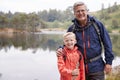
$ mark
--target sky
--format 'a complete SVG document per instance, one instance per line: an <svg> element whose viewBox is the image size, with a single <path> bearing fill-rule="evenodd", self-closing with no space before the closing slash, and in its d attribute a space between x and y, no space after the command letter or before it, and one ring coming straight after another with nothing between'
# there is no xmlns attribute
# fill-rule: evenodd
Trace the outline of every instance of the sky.
<svg viewBox="0 0 120 80"><path fill-rule="evenodd" d="M52 9L61 10L66 10L67 7L68 9L68 7L73 5L75 2L80 1L85 2L85 3L87 6L90 12L96 11L101 9L101 5L104 4L104 8L107 8L109 5L109 3L111 7L114 3L115 2L117 2L117 4L120 4L120 0L0 0L0 11L5 12L11 11L12 13L17 12L24 12L28 13L41 11L46 10Z"/></svg>

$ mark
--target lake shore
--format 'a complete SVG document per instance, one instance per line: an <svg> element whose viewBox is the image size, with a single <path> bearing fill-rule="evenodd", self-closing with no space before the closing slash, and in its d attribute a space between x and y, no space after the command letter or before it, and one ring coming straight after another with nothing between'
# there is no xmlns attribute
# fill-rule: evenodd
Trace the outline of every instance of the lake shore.
<svg viewBox="0 0 120 80"><path fill-rule="evenodd" d="M60 29L56 28L52 29L41 29L33 31L25 30L16 29L12 28L0 28L0 34L8 33L12 34L13 33L26 33L24 34L31 33L39 33L52 34L58 34L61 33L59 34L63 33L62 34L67 31L64 29Z"/></svg>
<svg viewBox="0 0 120 80"><path fill-rule="evenodd" d="M38 29L34 31L24 30L17 29L11 28L0 28L0 33L23 33L36 32L44 32L42 33L47 32L66 32L67 30L59 28L55 28L45 29L39 29L38 31ZM118 31L113 30L111 34L120 34Z"/></svg>

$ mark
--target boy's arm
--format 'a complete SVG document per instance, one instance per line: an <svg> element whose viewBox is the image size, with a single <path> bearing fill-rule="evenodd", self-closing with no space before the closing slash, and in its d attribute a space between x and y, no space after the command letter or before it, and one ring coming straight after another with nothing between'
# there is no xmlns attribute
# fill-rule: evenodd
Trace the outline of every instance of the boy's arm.
<svg viewBox="0 0 120 80"><path fill-rule="evenodd" d="M66 68L65 63L63 56L56 57L58 58L57 64L58 62L58 69L61 75L67 76L68 75L72 77L72 70Z"/></svg>

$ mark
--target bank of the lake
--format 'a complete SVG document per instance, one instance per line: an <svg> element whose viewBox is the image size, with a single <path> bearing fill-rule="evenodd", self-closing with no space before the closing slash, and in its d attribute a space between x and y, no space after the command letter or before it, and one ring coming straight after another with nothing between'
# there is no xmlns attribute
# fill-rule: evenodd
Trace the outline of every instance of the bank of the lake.
<svg viewBox="0 0 120 80"><path fill-rule="evenodd" d="M34 31L24 30L11 28L0 28L0 33L17 33L15 32L23 33L27 33L32 32ZM67 29L57 28L48 28L44 29L38 29L33 32L65 32L66 30ZM111 33L114 34L119 34L120 33L119 30L112 30Z"/></svg>

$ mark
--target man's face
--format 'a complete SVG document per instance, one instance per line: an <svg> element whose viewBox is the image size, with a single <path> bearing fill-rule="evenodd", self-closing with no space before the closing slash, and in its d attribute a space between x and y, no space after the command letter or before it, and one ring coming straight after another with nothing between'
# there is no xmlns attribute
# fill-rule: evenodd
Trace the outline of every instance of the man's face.
<svg viewBox="0 0 120 80"><path fill-rule="evenodd" d="M87 11L88 12L85 5L83 5L75 7L74 12L74 14L77 20L79 21L83 21L87 20L87 13L88 15Z"/></svg>

